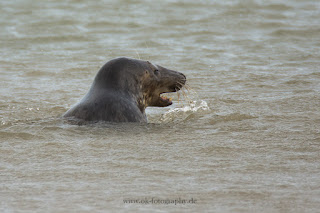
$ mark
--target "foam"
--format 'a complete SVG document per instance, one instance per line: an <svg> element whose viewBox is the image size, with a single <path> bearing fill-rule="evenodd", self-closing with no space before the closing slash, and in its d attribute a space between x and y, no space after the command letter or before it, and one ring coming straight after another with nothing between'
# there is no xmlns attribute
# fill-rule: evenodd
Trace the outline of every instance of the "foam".
<svg viewBox="0 0 320 213"><path fill-rule="evenodd" d="M162 122L177 121L184 120L189 116L192 114L199 112L210 110L206 101L202 100L198 101L193 101L189 102L189 105L178 108L171 109L163 115L160 119Z"/></svg>

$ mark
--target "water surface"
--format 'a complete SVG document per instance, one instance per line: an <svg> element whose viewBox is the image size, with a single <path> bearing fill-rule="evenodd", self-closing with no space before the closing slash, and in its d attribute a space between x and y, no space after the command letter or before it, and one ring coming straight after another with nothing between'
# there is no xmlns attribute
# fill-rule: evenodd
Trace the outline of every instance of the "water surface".
<svg viewBox="0 0 320 213"><path fill-rule="evenodd" d="M21 0L0 2L0 73L1 77L0 98L0 212L134 212L138 211L151 212L316 212L320 207L320 130L320 71L320 3L316 1L221 1L162 1L134 0L89 2L72 0L68 1L42 1ZM186 74L191 91L184 90L188 96L172 94L174 104L167 108L151 108L146 111L150 124L100 124L79 126L66 123L59 117L87 92L97 71L106 61L119 56L145 59ZM123 199L148 200L153 198L165 200L184 199L197 199L193 204L125 204Z"/></svg>

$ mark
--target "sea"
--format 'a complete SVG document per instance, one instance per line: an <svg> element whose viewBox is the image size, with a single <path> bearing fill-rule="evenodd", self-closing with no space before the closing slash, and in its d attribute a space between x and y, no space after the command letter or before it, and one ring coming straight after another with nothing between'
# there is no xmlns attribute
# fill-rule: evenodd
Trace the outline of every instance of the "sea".
<svg viewBox="0 0 320 213"><path fill-rule="evenodd" d="M320 0L228 0L224 1L212 0L104 0L96 1L74 0L47 0L43 1L23 0L0 0L0 212L211 212L319 212L320 204ZM168 94L173 100L173 105L164 108L156 107L147 107L148 124L99 122L85 125L70 124L60 117L87 93L98 70L109 60L122 56L148 61L186 74L188 84L177 93Z"/></svg>

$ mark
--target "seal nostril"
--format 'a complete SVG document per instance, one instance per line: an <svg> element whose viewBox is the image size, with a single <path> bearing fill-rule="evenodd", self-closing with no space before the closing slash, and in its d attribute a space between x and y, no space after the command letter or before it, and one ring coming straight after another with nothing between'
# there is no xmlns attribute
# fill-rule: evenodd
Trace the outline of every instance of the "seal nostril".
<svg viewBox="0 0 320 213"><path fill-rule="evenodd" d="M186 77L183 73L179 73L181 78L180 82L184 84L186 81Z"/></svg>
<svg viewBox="0 0 320 213"><path fill-rule="evenodd" d="M181 79L180 83L184 85L186 82L186 76L184 74L180 73L182 75L182 79Z"/></svg>

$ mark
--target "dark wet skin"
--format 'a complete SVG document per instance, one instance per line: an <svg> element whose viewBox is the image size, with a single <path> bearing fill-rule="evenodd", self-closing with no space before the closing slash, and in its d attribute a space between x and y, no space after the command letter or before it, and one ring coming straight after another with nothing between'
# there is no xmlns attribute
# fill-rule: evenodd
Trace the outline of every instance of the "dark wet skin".
<svg viewBox="0 0 320 213"><path fill-rule="evenodd" d="M65 113L63 117L74 119L88 121L132 122L147 122L147 118L145 112L146 107L150 106L159 107L165 107L171 105L172 101L160 94L179 91L186 82L186 77L182 73L168 69L158 65L153 64L148 61L126 58L117 58L108 62L99 70L89 91L82 100Z"/></svg>

